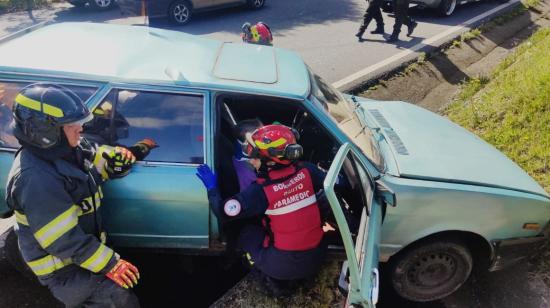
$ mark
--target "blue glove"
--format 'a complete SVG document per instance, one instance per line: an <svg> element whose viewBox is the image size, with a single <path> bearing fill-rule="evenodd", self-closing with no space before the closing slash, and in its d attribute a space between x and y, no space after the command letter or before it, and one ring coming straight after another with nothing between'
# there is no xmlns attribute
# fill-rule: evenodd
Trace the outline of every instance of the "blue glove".
<svg viewBox="0 0 550 308"><path fill-rule="evenodd" d="M203 165L198 166L196 176L202 181L207 190L209 190L217 188L217 177L212 171L208 165L203 164Z"/></svg>

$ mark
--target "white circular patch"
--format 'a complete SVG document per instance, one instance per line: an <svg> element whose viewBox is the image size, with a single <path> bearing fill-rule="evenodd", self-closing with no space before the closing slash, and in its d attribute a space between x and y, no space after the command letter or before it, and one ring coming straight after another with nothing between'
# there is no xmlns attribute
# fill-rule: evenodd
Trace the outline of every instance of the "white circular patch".
<svg viewBox="0 0 550 308"><path fill-rule="evenodd" d="M224 205L224 211L226 215L231 216L231 217L236 216L240 213L241 209L241 205L239 201L235 199L229 199Z"/></svg>

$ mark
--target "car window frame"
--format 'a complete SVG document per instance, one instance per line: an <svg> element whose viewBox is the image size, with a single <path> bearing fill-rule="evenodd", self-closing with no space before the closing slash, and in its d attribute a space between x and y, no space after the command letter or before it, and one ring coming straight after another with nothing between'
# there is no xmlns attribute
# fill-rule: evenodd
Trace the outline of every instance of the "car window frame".
<svg viewBox="0 0 550 308"><path fill-rule="evenodd" d="M62 86L71 87L71 86L96 88L95 92L85 101L83 103L87 105L99 94L105 86L105 82L81 80L60 79L54 78L48 78L47 76L43 76L46 78L39 78L39 76L32 76L22 75L12 76L9 74L4 74L0 71L0 83L26 83L30 84L37 83L50 83L57 84ZM9 152L16 153L20 147L4 147L0 146L0 152Z"/></svg>
<svg viewBox="0 0 550 308"><path fill-rule="evenodd" d="M147 166L179 166L196 167L202 164L206 164L211 161L210 152L213 146L212 145L211 130L208 123L210 122L211 118L209 111L210 105L210 93L208 90L194 89L183 87L176 87L152 85L125 83L108 83L100 96L93 100L89 100L90 104L88 106L91 111L98 107L113 90L119 90L153 92L161 94L191 95L198 96L202 96L203 100L203 138L203 160L201 163L181 162L168 162L143 160L141 161L136 161L136 164ZM112 127L109 128L111 131ZM116 105L114 107L116 110Z"/></svg>

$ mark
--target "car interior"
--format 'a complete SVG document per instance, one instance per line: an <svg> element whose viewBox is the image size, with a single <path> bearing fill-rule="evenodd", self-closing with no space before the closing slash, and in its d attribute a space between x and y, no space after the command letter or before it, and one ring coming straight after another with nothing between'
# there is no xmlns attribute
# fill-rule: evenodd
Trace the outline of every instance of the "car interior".
<svg viewBox="0 0 550 308"><path fill-rule="evenodd" d="M264 124L279 123L296 129L300 136L298 142L304 149L302 160L310 162L316 165L325 172L329 169L333 159L340 146L339 142L305 109L302 102L282 98L245 94L221 93L216 96L217 122L215 138L215 168L219 178L224 178L220 183L220 189L223 198L228 198L239 192L237 176L232 164L236 140L234 128L238 122L248 119L258 119ZM345 215L353 235L357 232L361 215L366 200L364 189L357 174L353 156L349 153L340 176L344 179L336 190ZM329 237L329 247L341 249L341 237L337 234ZM328 221L333 227L338 228L330 210ZM227 236L231 236L231 232L226 232L228 228L222 228L222 236L226 236L226 240L230 241Z"/></svg>

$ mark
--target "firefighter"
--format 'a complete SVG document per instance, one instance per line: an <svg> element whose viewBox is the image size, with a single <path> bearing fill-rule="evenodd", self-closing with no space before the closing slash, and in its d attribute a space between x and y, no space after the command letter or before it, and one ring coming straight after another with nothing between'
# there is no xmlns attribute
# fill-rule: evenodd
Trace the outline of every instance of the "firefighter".
<svg viewBox="0 0 550 308"><path fill-rule="evenodd" d="M273 46L273 38L272 33L268 25L262 22L259 22L254 25L249 24L251 23L246 22L241 26L242 32L241 37L243 42L248 43L255 44Z"/></svg>
<svg viewBox="0 0 550 308"><path fill-rule="evenodd" d="M398 37L401 30L402 25L404 24L408 27L407 36L411 36L413 32L417 25L417 24L408 14L410 0L394 0L394 6L395 22L391 36L387 37L387 42L394 42L398 41Z"/></svg>
<svg viewBox="0 0 550 308"><path fill-rule="evenodd" d="M362 40L362 36L370 23L374 19L376 22L376 29L370 32L372 34L384 34L384 24L380 6L383 0L370 0L368 7L365 13L363 18L363 22L360 27L356 35L359 40Z"/></svg>
<svg viewBox="0 0 550 308"><path fill-rule="evenodd" d="M197 174L207 188L210 205L214 213L222 222L258 216L263 216L263 225L249 224L241 230L238 241L239 247L245 252L250 264L264 274L270 284L275 295L284 295L280 291L284 291L289 282L311 277L319 271L326 253L322 223L321 210L315 193L322 189L325 173L312 164L298 161L303 151L301 146L297 144L298 134L295 130L283 125L266 125L247 135L247 156L260 158L262 162L263 175L245 190L223 202L218 191L216 175L205 165L199 166Z"/></svg>
<svg viewBox="0 0 550 308"><path fill-rule="evenodd" d="M93 116L77 95L69 89L55 84L37 83L23 88L16 97L13 109L14 122L14 134L22 146L15 157L8 179L6 200L9 207L14 211L16 219L16 232L22 257L41 283L49 288L53 295L68 307L92 306L96 307L140 307L137 298L130 289L138 283L139 269L121 257L105 244L106 236L101 227L99 211L103 194L100 186L104 181L125 176L130 170L135 158L129 150L121 147L93 146L80 136L83 124Z"/></svg>

